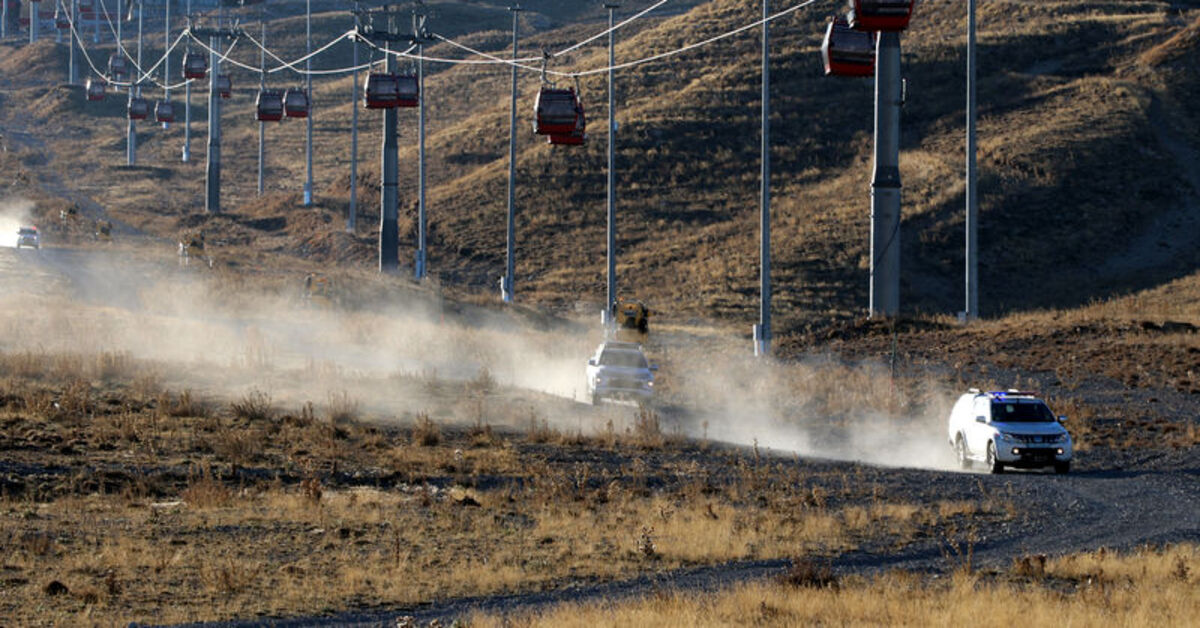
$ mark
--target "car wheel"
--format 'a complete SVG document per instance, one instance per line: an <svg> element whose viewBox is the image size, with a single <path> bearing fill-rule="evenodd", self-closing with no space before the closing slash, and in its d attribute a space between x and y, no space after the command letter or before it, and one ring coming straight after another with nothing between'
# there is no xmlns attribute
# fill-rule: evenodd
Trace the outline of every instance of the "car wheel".
<svg viewBox="0 0 1200 628"><path fill-rule="evenodd" d="M960 433L955 440L955 451L961 469L967 470L972 467L972 460L969 458L964 439Z"/></svg>
<svg viewBox="0 0 1200 628"><path fill-rule="evenodd" d="M1003 464L998 460L994 443L989 441L987 451L987 464L991 472L995 474L1003 473Z"/></svg>
<svg viewBox="0 0 1200 628"><path fill-rule="evenodd" d="M1056 474L1067 474L1070 469L1070 464L1069 460L1064 462L1056 462L1054 465L1054 470Z"/></svg>

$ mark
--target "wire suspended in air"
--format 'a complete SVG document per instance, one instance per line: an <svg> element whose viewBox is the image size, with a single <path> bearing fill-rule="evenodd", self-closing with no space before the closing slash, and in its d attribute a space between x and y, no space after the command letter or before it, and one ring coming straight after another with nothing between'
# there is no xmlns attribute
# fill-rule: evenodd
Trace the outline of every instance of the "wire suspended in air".
<svg viewBox="0 0 1200 628"><path fill-rule="evenodd" d="M793 6L733 30L676 49L627 62L588 70L570 72L546 70L545 74L565 78L572 78L624 69L660 60L700 48L774 21L815 3L817 0L805 0ZM407 58L454 65L504 64L541 74L542 67L529 65L529 61L540 61L542 56L514 60L502 58L470 47L433 32L434 38L484 58L487 61L471 60L457 60L391 52ZM564 50L574 50L578 45Z"/></svg>

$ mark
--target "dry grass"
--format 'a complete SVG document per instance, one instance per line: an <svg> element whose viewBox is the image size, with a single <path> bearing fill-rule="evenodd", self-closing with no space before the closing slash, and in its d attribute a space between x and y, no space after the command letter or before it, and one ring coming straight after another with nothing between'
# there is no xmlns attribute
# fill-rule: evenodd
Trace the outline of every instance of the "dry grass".
<svg viewBox="0 0 1200 628"><path fill-rule="evenodd" d="M412 444L426 447L438 445L442 440L442 436L441 429L437 423L433 421L427 413L419 413L414 420L414 424L412 430L411 440Z"/></svg>
<svg viewBox="0 0 1200 628"><path fill-rule="evenodd" d="M336 425L355 422L360 418L361 412L361 404L358 400L351 397L346 391L339 393L330 393L327 405L327 411L328 419L331 424Z"/></svg>
<svg viewBox="0 0 1200 628"><path fill-rule="evenodd" d="M703 467L690 458L686 444L664 433L661 417L647 409L604 408L608 421L589 435L562 430L521 404L534 429L526 437L492 427L483 417L503 415L501 393L481 377L465 383L441 382L454 396L473 389L468 416L445 421L420 412L411 428L367 424L349 392L331 396L325 417L307 402L296 413L279 410L271 397L255 390L227 403L200 402L196 393L165 390L161 379L143 379L129 389L71 379L61 382L8 378L1 427L11 441L37 444L35 461L83 460L135 469L127 474L67 477L0 498L0 538L11 550L0 613L17 621L49 620L61 623L128 621L156 622L305 613L374 604L415 604L439 597L533 590L567 578L604 579L715 562L839 552L882 535L898 546L946 526L966 512L987 518L1012 516L986 499L973 506L894 503L867 489L862 478L802 473L795 464L759 455L714 452ZM163 597L164 583L194 591L194 595ZM384 485L379 489L347 485L347 478ZM44 590L56 581L67 593L48 596ZM621 416L629 427L613 427Z"/></svg>
<svg viewBox="0 0 1200 628"><path fill-rule="evenodd" d="M271 396L264 392L257 390L252 390L240 399L230 404L230 410L235 418L251 422L268 421L274 417L275 410Z"/></svg>
<svg viewBox="0 0 1200 628"><path fill-rule="evenodd" d="M1200 611L1200 596L1194 595L1199 579L1186 567L1200 561L1200 550L1191 544L1160 550L1143 550L1129 554L1083 554L1048 560L1034 584L1024 568L987 577L959 575L947 580L934 580L914 574L895 572L871 578L856 577L834 578L820 565L800 559L779 583L753 583L710 594L662 594L635 600L605 600L597 603L563 605L532 616L500 617L476 614L468 622L473 626L626 626L832 625L849 626L900 625L1060 626L1065 625L1119 625L1141 627L1190 624Z"/></svg>
<svg viewBox="0 0 1200 628"><path fill-rule="evenodd" d="M870 535L871 521L858 514L795 505L780 493L769 506L735 505L719 494L704 497L700 486L684 486L677 492L651 492L613 482L596 490L578 478L550 469L534 469L518 502L513 490L439 489L406 485L395 490L331 489L308 479L295 489L264 484L233 491L208 465L193 469L177 501L149 503L99 495L66 498L40 505L9 501L0 523L0 537L23 539L8 561L11 603L0 605L10 617L22 617L48 581L61 581L72 593L42 610L61 620L117 618L160 621L254 615L261 612L310 613L358 600L364 603L411 604L436 597L477 595L536 587L562 577L622 577L646 569L833 550ZM158 584L166 579L193 587L194 595L175 598L169 606L145 607L140 600L155 599ZM896 505L878 510L880 517L912 516L920 507ZM21 512L38 512L32 520Z"/></svg>

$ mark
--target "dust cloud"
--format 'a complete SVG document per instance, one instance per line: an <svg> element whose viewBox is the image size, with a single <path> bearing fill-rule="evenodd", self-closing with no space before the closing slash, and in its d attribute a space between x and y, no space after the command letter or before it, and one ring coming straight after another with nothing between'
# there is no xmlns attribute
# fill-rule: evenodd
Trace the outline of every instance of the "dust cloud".
<svg viewBox="0 0 1200 628"><path fill-rule="evenodd" d="M354 399L368 419L403 422L424 411L444 423L482 420L524 428L532 416L562 430L591 434L609 425L624 431L637 416L636 409L585 406L584 364L602 337L594 326L557 321L532 324L506 311L445 304L433 293L390 283L391 296L363 300L348 308L318 305L301 299L301 273L226 274L202 264L181 268L173 255L48 248L37 256L19 256L0 250L0 352L8 354L111 356L140 364L138 376L151 376L173 390L191 389L212 400L231 401L254 390L266 392L280 405L291 408L345 394ZM858 461L881 465L947 469L954 466L943 428L953 395L930 382L894 386L884 366L813 357L792 363L760 362L733 339L665 332L651 338L647 357L660 364L658 409L665 432L812 457ZM335 276L335 291L350 289L355 282L379 282L378 277ZM466 400L463 383L489 389L496 395ZM503 399L509 410L499 410L495 398Z"/></svg>
<svg viewBox="0 0 1200 628"><path fill-rule="evenodd" d="M402 286L392 298L375 298L346 309L302 299L302 273L239 275L215 272L202 263L183 268L170 254L148 255L116 250L91 251L47 248L35 259L4 254L0 261L0 352L108 356L155 365L151 374L173 389L199 389L211 398L230 400L256 389L291 407L348 393L374 418L405 417L424 411L444 420L462 419L460 409L441 384L479 381L481 386L514 387L566 401L584 396L583 364L594 342L586 332L568 327L538 332L508 316L479 308L449 313L436 296ZM374 277L334 277L334 291L350 290L354 281L378 281ZM546 403L531 393L530 403Z"/></svg>
<svg viewBox="0 0 1200 628"><path fill-rule="evenodd" d="M25 226L30 226L30 219L35 205L30 201L23 199L9 199L0 200L0 247L16 247L18 229Z"/></svg>
<svg viewBox="0 0 1200 628"><path fill-rule="evenodd" d="M694 408L683 414L681 429L687 435L810 457L863 462L876 465L939 469L955 469L955 462L945 439L945 424L954 394L931 381L893 378L885 365L869 362L848 363L828 357L809 357L797 362L760 361L733 347L713 348L678 350L676 358L693 366L677 373L672 392L682 406Z"/></svg>

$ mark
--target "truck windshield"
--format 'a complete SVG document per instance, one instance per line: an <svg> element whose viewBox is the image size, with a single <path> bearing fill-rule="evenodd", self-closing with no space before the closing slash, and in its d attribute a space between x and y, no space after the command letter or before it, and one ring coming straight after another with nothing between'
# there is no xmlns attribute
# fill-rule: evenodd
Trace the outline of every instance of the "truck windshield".
<svg viewBox="0 0 1200 628"><path fill-rule="evenodd" d="M620 351L606 350L601 355L599 363L606 366L610 366L634 368L649 368L645 356L639 352L633 351Z"/></svg>
<svg viewBox="0 0 1200 628"><path fill-rule="evenodd" d="M992 409L992 420L1000 422L1055 422L1056 418L1048 407L1040 401L1028 402L993 401L991 405Z"/></svg>

